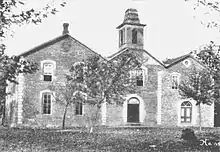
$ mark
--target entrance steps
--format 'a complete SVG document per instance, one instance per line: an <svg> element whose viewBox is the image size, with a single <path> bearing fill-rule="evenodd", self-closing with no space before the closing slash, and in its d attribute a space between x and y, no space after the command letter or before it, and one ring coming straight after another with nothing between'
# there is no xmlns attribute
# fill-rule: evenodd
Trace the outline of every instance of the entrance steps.
<svg viewBox="0 0 220 152"><path fill-rule="evenodd" d="M140 123L127 123L126 126L142 126L142 124Z"/></svg>

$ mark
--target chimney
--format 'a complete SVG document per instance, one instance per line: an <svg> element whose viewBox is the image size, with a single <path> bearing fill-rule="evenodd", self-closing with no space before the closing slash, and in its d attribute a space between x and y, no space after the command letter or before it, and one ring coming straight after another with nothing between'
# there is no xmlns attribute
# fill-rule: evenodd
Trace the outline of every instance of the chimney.
<svg viewBox="0 0 220 152"><path fill-rule="evenodd" d="M63 35L68 34L69 34L69 33L68 29L69 25L68 23L63 23L63 34L62 32Z"/></svg>

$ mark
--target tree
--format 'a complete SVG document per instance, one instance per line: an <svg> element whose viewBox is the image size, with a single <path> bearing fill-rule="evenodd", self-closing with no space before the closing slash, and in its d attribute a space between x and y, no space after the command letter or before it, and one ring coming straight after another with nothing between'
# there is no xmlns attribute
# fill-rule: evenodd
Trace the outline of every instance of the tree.
<svg viewBox="0 0 220 152"><path fill-rule="evenodd" d="M113 104L111 103L121 104L123 101L125 96L129 93L133 93L137 90L136 85L133 80L129 75L129 71L133 70L141 65L140 59L135 55L131 53L124 53L119 56L113 60L108 61L104 59L99 56L92 56L87 59L81 64L73 65L70 70L70 73L67 78L69 82L79 81L76 79L82 79L81 86L84 86L84 91L87 95L86 103L93 105L100 111L101 107L106 103ZM94 115L97 117L97 113Z"/></svg>
<svg viewBox="0 0 220 152"><path fill-rule="evenodd" d="M194 69L183 81L182 80L179 86L179 90L180 94L184 99L188 98L192 99L196 101L196 105L198 105L199 111L199 121L200 131L202 126L201 124L202 120L201 108L201 104L211 105L215 100L214 91L215 93L214 86L214 82L210 74L210 73L211 72L206 69L198 70Z"/></svg>
<svg viewBox="0 0 220 152"><path fill-rule="evenodd" d="M4 125L5 119L5 97L11 92L6 92L6 88L8 85L8 83L13 83L18 84L17 79L16 81L17 76L21 73L26 74L31 74L37 71L38 70L38 66L37 64L30 61L25 60L24 58L15 56L9 57L6 55L1 55L0 58L0 103L3 108L2 110L3 110L2 114L3 114L2 120L2 124Z"/></svg>
<svg viewBox="0 0 220 152"><path fill-rule="evenodd" d="M49 87L52 91L56 92L56 95L53 95L54 98L56 102L60 104L65 106L63 115L62 128L65 129L66 116L68 109L68 107L72 104L76 104L78 102L84 102L85 99L86 101L86 96L83 89L85 87L82 87L79 79L76 80L78 81L71 81L73 82L67 81L60 83L58 83L58 82L51 85Z"/></svg>
<svg viewBox="0 0 220 152"><path fill-rule="evenodd" d="M53 3L55 3L55 2L48 4L50 3L45 4L47 5L41 8L43 9L25 8L24 6L27 1L21 0L0 0L0 52L4 52L4 51L6 47L3 43L3 41L12 31L14 25L15 25L19 26L24 24L31 23L37 24L42 22L43 19L48 17L50 14L54 14L59 11L56 9L58 8L53 7ZM59 5L63 7L66 5L66 1L64 0L56 0L56 2L58 1Z"/></svg>
<svg viewBox="0 0 220 152"><path fill-rule="evenodd" d="M216 99L220 97L219 95L220 83L220 56L219 52L220 50L220 46L215 44L215 43L211 41L211 43L207 45L200 47L200 51L196 56L197 59L206 66L210 69L210 74L212 77L214 81L214 87L213 85L215 92L215 97Z"/></svg>
<svg viewBox="0 0 220 152"><path fill-rule="evenodd" d="M196 14L198 14L197 11L201 14L202 12L202 15L200 15L201 16L204 18L198 18L200 17L195 15L194 17L196 18L197 17L201 22L201 23L207 27L211 27L216 28L219 30L220 30L220 21L218 15L219 17L220 9L220 4L219 0L185 0L187 3L192 2L193 4L193 8Z"/></svg>
<svg viewBox="0 0 220 152"><path fill-rule="evenodd" d="M12 31L14 25L18 25L19 26L24 24L31 23L37 24L42 22L42 19L47 17L50 14L54 14L58 11L57 10L52 4L46 4L46 6L41 9L25 8L25 2L27 2L28 1L20 0L0 0L0 99L2 105L3 103L3 112L4 115L5 106L5 98L7 94L5 92L7 84L7 81L17 84L16 77L19 73L32 73L36 71L37 70L37 66L35 63L25 60L20 57L13 56L11 57L7 56L4 52L6 48L5 44L3 43L4 39L8 37L9 36ZM60 4L63 8L66 4L66 1L60 0ZM4 119L5 117L3 114L3 120L2 122L4 123Z"/></svg>

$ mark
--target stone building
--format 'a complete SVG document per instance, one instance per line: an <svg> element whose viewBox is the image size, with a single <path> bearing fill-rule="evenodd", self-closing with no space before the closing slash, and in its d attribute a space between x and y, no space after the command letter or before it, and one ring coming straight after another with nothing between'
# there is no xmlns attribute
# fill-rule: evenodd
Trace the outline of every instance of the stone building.
<svg viewBox="0 0 220 152"><path fill-rule="evenodd" d="M145 25L140 23L139 17L136 9L128 9L125 13L124 22L117 27L119 34L119 51L107 58L113 60L125 52L130 52L137 53L144 61L141 68L130 71L137 81L137 89L140 93L127 95L123 105L107 104L103 104L101 110L101 124L109 126L139 125L148 126L198 126L198 108L195 104L196 102L190 99L181 99L178 90L178 83L186 77L193 68L205 68L202 64L195 59L191 53L165 62L161 62L144 49L144 36L143 36ZM12 126L22 125L27 126L37 126L42 127L61 126L64 106L54 101L52 97L55 93L48 89L48 85L53 81L63 81L65 74L73 63L81 61L89 56L98 54L68 34L68 24L64 24L63 35L49 41L21 54L25 58L38 63L41 69L36 73L32 75L18 75L19 86L10 86L7 90L12 90L13 94L7 98L7 114L9 118L8 123ZM76 104L68 109L67 120L67 126L83 126L87 125L86 116L90 114L89 105L83 104ZM202 105L202 125L208 127L214 127L214 105L208 106Z"/></svg>

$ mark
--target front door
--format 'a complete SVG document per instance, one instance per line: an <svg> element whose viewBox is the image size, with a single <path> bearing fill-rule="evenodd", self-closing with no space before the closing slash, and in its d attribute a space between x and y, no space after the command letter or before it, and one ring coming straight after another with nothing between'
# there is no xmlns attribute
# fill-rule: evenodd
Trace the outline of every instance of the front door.
<svg viewBox="0 0 220 152"><path fill-rule="evenodd" d="M139 100L136 98L131 98L128 103L127 108L127 122L132 123L138 123L139 121Z"/></svg>

